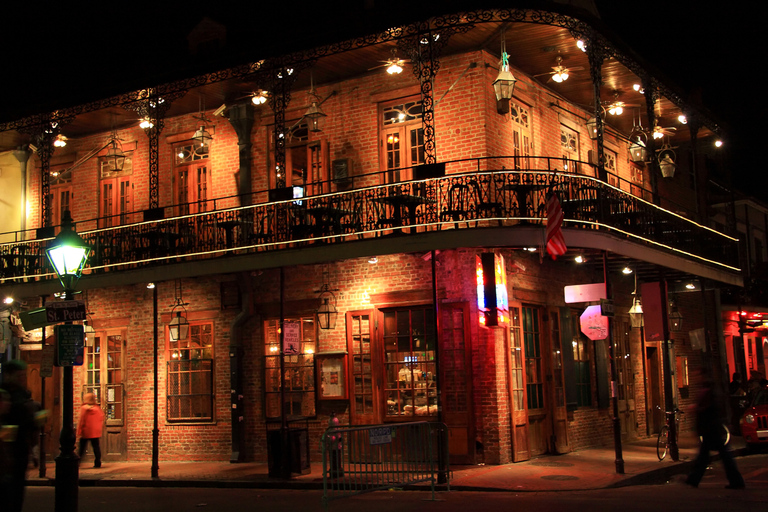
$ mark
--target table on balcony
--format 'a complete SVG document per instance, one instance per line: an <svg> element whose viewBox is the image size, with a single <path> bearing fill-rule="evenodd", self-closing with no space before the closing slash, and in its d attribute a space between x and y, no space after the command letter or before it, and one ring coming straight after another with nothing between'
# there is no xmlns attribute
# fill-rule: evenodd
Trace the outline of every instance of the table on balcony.
<svg viewBox="0 0 768 512"><path fill-rule="evenodd" d="M391 206L392 210L391 224L393 228L403 227L403 210L405 210L405 216L408 220L408 225L411 226L410 231L412 234L415 228L417 211L418 207L425 204L434 204L436 200L421 195L403 194L398 193L371 198L371 201Z"/></svg>
<svg viewBox="0 0 768 512"><path fill-rule="evenodd" d="M522 222L526 224L531 217L533 212L530 210L529 201L530 195L534 192L547 189L551 186L547 183L521 183L510 183L503 186L503 190L513 191L516 196L518 204L519 216ZM542 209L540 204L538 210Z"/></svg>
<svg viewBox="0 0 768 512"><path fill-rule="evenodd" d="M165 257L176 252L176 245L179 239L183 236L174 232L162 229L153 229L139 234L145 243L140 246L137 251L139 257L143 258L156 258Z"/></svg>
<svg viewBox="0 0 768 512"><path fill-rule="evenodd" d="M243 240L244 239L243 234L247 232L252 232L253 228L253 221L247 219L237 218L228 219L217 222L216 225L219 229L223 229L225 233L225 242L227 248L233 248L235 244L235 228L239 228L240 236L238 241Z"/></svg>
<svg viewBox="0 0 768 512"><path fill-rule="evenodd" d="M315 206L308 206L305 210L314 220L312 233L316 236L328 236L341 233L341 223L342 219L352 214L353 211L329 205L319 205Z"/></svg>

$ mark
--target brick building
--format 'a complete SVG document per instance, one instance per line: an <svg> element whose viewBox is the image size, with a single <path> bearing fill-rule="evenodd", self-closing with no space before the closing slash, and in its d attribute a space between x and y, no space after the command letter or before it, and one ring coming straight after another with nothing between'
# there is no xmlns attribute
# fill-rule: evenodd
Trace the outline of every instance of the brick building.
<svg viewBox="0 0 768 512"><path fill-rule="evenodd" d="M448 426L452 462L499 464L612 441L615 415L624 440L657 433L669 402L684 406L696 390L687 368L709 364L722 373L719 287L741 285L736 239L707 219L707 169L697 147L714 144L721 130L705 111L689 104L586 11L553 3L549 10L515 9L468 11L456 16L439 16L270 59L256 50L245 63L81 105L4 121L3 179L14 179L0 194L13 212L0 242L3 265L0 290L15 301L4 312L8 333L6 355L27 358L35 394L52 328L24 330L18 315L55 300L60 288L43 253L68 210L93 251L78 287L89 317L83 365L75 368L75 404L84 392L95 391L106 411L105 460L148 460L152 455L154 414L158 415L161 460L268 460L269 431L288 425L308 433L311 458L319 458L319 440L332 414L355 426L417 420L439 420ZM552 259L547 252L548 201L553 193L559 198L566 253ZM615 315L596 318L592 331L582 315L603 298L614 306ZM646 328L632 326L628 312L642 289ZM59 368L44 388L48 405L59 395ZM507 79L514 74L512 97L498 98L493 85ZM169 326L179 318L189 331L173 340Z"/></svg>

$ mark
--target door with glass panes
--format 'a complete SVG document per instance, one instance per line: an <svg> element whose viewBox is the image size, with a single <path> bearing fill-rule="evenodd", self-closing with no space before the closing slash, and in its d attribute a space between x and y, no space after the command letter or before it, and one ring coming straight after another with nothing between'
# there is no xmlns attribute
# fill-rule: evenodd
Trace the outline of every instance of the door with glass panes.
<svg viewBox="0 0 768 512"><path fill-rule="evenodd" d="M433 420L437 418L436 334L434 327L434 312L431 306L426 306L384 309L380 311L360 311L350 312L347 317L350 385L351 391L351 423L356 424L376 424L388 421L404 421Z"/></svg>
<svg viewBox="0 0 768 512"><path fill-rule="evenodd" d="M104 412L105 422L101 440L102 458L107 461L126 460L126 425L124 395L125 367L124 369L126 339L125 330L108 330L98 332L88 336L88 342L85 348L84 375L81 399L87 393L94 393L98 403ZM86 457L93 455L89 453Z"/></svg>

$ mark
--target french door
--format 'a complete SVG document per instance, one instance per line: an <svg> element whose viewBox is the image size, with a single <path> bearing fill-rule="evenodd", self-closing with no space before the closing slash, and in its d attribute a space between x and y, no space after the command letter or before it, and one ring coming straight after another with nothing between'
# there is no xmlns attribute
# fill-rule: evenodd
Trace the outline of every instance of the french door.
<svg viewBox="0 0 768 512"><path fill-rule="evenodd" d="M102 459L107 460L126 460L126 409L124 400L125 362L125 354L126 336L124 330L107 330L90 335L85 350L85 357L84 366L85 370L84 381L81 399L87 393L95 393L97 402L104 412L105 422L102 437Z"/></svg>

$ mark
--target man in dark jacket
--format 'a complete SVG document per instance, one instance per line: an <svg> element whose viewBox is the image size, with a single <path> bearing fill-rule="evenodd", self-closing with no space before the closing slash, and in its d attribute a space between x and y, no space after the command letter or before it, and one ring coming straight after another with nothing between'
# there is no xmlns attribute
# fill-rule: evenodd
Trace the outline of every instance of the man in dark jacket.
<svg viewBox="0 0 768 512"><path fill-rule="evenodd" d="M703 388L696 403L696 423L697 433L701 439L700 449L691 472L685 481L686 484L697 487L703 476L710 461L710 451L718 451L720 455L729 483L725 488L734 489L743 489L745 485L743 478L738 469L731 453L724 442L718 396L711 376L705 375L703 382Z"/></svg>
<svg viewBox="0 0 768 512"><path fill-rule="evenodd" d="M29 459L30 451L35 442L36 427L32 405L26 385L26 365L23 361L11 360L2 365L3 381L3 388L9 393L11 405L3 424L17 426L15 438L8 451L11 461L7 495L3 496L2 510L10 512L22 512L26 480L26 475Z"/></svg>

